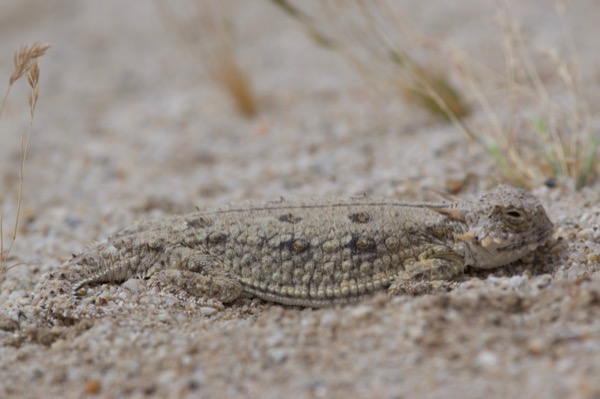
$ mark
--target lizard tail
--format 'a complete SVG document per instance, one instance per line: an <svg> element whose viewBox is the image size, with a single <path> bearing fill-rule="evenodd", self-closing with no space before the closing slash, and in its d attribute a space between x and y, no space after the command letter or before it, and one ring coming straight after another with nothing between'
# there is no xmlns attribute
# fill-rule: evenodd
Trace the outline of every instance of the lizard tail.
<svg viewBox="0 0 600 399"><path fill-rule="evenodd" d="M148 256L139 258L133 257L123 257L115 247L108 243L103 243L88 251L75 255L60 266L42 276L33 291L32 304L38 306L53 319L67 319L72 318L77 319L82 316L74 317L81 303L73 298L82 296L81 289L86 286L106 282L121 282L133 277L147 275L148 270L147 263L156 261L150 252Z"/></svg>

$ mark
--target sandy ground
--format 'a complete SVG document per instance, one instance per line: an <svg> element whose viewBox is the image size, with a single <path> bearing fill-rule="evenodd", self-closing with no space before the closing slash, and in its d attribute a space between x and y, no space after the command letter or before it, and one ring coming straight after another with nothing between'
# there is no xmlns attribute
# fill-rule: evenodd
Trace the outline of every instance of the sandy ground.
<svg viewBox="0 0 600 399"><path fill-rule="evenodd" d="M470 271L451 293L416 298L379 296L357 305L316 310L283 307L245 299L216 314L149 291L142 280L93 288L104 294L109 315L64 326L47 324L31 304L31 291L39 277L91 243L137 220L192 211L200 207L254 198L369 195L414 199L431 198L431 191L458 187L460 196L476 195L502 181L490 158L449 125L438 123L392 94L375 90L338 55L315 46L300 27L266 2L245 2L234 9L241 20L240 58L253 80L261 110L254 119L239 118L229 101L163 26L153 2L8 0L0 3L0 74L9 78L13 52L21 44L38 40L54 45L43 59L40 99L27 161L22 225L9 262L25 262L0 277L0 398L236 397L273 398L285 397L446 398L514 397L527 398L600 398L600 184L575 192L567 181L550 188L537 181L533 188L556 225L555 241L529 262L486 273ZM405 13L448 46L457 46L485 61L500 60L490 44L499 41L493 22L495 2L439 0L421 3L405 1ZM28 113L23 85L16 87L0 123L0 199L7 227L13 222L18 184L19 131L26 126ZM597 85L600 74L597 41L598 3L590 0L573 3L568 17L589 86ZM561 36L551 2L539 0L515 6L513 11L534 40L550 44Z"/></svg>

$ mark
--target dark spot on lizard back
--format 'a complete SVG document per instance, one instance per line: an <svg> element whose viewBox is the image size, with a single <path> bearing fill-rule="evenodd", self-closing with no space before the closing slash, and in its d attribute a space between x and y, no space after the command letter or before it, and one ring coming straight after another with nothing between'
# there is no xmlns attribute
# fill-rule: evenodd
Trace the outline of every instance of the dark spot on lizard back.
<svg viewBox="0 0 600 399"><path fill-rule="evenodd" d="M220 232L213 232L208 235L208 242L212 244L218 244L226 241L228 237L228 235L224 233Z"/></svg>
<svg viewBox="0 0 600 399"><path fill-rule="evenodd" d="M282 241L280 245L281 249L282 248L288 249L291 252L296 253L300 253L305 251L309 248L310 244L309 244L308 240L307 240L303 238L299 238L297 239L293 239L286 241Z"/></svg>
<svg viewBox="0 0 600 399"><path fill-rule="evenodd" d="M361 236L353 235L351 241L345 246L352 250L352 252L372 252L376 251L376 244L374 239L370 237L365 237Z"/></svg>
<svg viewBox="0 0 600 399"><path fill-rule="evenodd" d="M282 215L278 218L280 221L294 224L299 222L303 219L302 218L291 213L287 213L287 214Z"/></svg>
<svg viewBox="0 0 600 399"><path fill-rule="evenodd" d="M186 218L186 221L189 227L194 228L201 228L210 226L212 224L211 220L203 216L198 215L200 216L193 216Z"/></svg>
<svg viewBox="0 0 600 399"><path fill-rule="evenodd" d="M362 211L364 212L360 212L354 213L349 215L349 218L352 222L357 223L363 224L369 222L371 219L371 215L366 212Z"/></svg>

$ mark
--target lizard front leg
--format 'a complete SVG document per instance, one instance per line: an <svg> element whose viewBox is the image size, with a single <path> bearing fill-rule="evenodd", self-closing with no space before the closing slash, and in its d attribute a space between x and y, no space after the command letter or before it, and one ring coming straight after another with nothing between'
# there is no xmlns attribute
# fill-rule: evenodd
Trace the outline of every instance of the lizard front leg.
<svg viewBox="0 0 600 399"><path fill-rule="evenodd" d="M421 295L447 291L448 280L464 271L465 265L462 259L430 257L430 258L419 259L415 262L404 265L404 270L398 273L388 290L388 294L392 296L403 295Z"/></svg>

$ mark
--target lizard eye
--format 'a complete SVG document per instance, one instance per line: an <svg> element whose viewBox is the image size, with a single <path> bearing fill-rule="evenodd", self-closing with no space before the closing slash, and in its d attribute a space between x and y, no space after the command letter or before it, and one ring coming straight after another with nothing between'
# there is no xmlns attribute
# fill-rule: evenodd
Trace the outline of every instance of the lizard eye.
<svg viewBox="0 0 600 399"><path fill-rule="evenodd" d="M505 213L505 214L510 217L513 218L521 218L522 216L521 212L520 212L516 210L510 210Z"/></svg>
<svg viewBox="0 0 600 399"><path fill-rule="evenodd" d="M506 224L511 227L516 228L522 228L526 226L523 226L527 221L525 213L520 210L512 208L509 208L503 212L503 218Z"/></svg>

